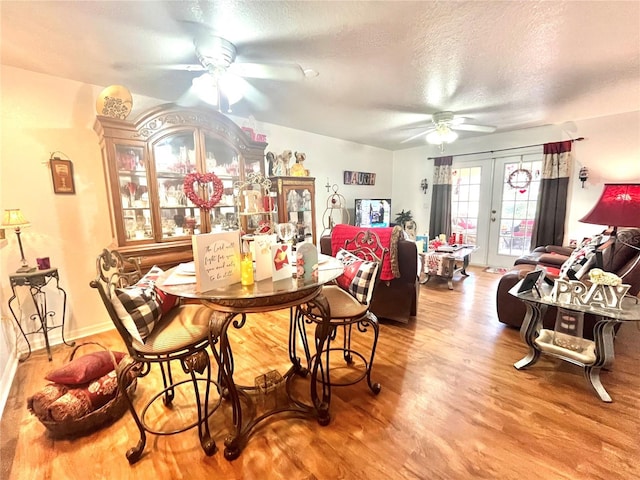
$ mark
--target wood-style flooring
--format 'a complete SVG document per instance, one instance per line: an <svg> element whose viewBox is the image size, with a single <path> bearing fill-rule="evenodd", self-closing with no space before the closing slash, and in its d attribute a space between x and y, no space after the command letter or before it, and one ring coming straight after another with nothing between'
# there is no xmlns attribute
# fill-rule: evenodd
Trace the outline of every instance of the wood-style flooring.
<svg viewBox="0 0 640 480"><path fill-rule="evenodd" d="M640 478L640 329L635 325L623 324L615 343L617 357L611 370L602 372L602 383L614 399L611 404L601 402L584 379L581 368L545 356L529 370L516 371L512 364L527 353L518 331L498 322L495 312L495 290L500 276L470 267L471 276L454 282L454 290L450 292L445 281L434 279L422 286L418 316L407 325L382 321L373 378L383 385L379 396L372 395L365 382L333 390L330 425L323 427L311 419L279 418L260 426L239 458L231 463L224 458L225 412L217 411L210 420L219 451L207 458L200 447L195 429L173 436L149 435L144 455L138 463L130 467L124 452L138 441L137 430L128 413L111 426L76 440L53 440L26 407L26 398L44 385L45 372L66 362L71 349L65 346L54 347L54 362L47 362L45 352L37 352L19 366L1 423L2 479L18 480L45 479L288 479L478 479L627 480ZM237 377L249 385L258 374L275 368L284 373L288 365L287 346L288 310L250 317L245 327L233 333ZM147 397L161 384L157 375L140 379L136 399ZM114 331L88 338L115 349L123 349L118 336Z"/></svg>

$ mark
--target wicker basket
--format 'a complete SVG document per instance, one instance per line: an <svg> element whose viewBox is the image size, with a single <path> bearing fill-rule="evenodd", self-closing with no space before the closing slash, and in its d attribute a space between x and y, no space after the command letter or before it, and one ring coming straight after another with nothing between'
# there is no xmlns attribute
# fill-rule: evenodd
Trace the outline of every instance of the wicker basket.
<svg viewBox="0 0 640 480"><path fill-rule="evenodd" d="M112 423L123 415L128 408L127 403L122 392L117 390L115 397L103 406L78 419L70 420L59 422L39 419L40 421L47 429L51 437L58 438L65 438L82 436L93 432L100 428ZM130 397L134 394L137 386L137 378L133 375L126 389L127 393ZM72 360L78 348L90 344L98 345L108 351L105 347L94 342L89 342L76 346L71 355L70 360ZM112 358L117 374L129 357L123 358L119 365L115 363L115 358L112 354Z"/></svg>

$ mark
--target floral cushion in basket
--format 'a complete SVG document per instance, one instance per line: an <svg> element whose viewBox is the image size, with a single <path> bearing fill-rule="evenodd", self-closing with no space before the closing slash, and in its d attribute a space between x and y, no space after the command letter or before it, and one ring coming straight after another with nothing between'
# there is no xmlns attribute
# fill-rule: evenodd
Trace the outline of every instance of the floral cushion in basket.
<svg viewBox="0 0 640 480"><path fill-rule="evenodd" d="M73 388L57 384L49 384L40 391L28 398L27 403L28 407L40 420L47 421L64 422L79 419L105 405L114 398L117 392L117 373L113 370L107 374L84 385Z"/></svg>

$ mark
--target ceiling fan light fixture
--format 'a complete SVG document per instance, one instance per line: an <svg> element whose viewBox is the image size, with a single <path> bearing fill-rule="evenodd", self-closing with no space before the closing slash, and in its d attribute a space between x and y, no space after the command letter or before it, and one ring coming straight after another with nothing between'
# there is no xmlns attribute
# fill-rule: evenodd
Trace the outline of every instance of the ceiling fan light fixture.
<svg viewBox="0 0 640 480"><path fill-rule="evenodd" d="M431 144L440 145L444 143L452 143L458 138L458 134L446 126L442 127L438 127L438 129L430 133L426 137L426 141Z"/></svg>
<svg viewBox="0 0 640 480"><path fill-rule="evenodd" d="M227 72L219 77L218 81L218 85L222 93L227 100L229 105L237 104L243 97L243 84L244 80L237 76Z"/></svg>
<svg viewBox="0 0 640 480"><path fill-rule="evenodd" d="M192 79L192 87L198 97L209 104L217 106L218 104L218 86L215 78L209 73L205 73Z"/></svg>
<svg viewBox="0 0 640 480"><path fill-rule="evenodd" d="M216 75L208 72L193 79L192 84L196 94L204 101L214 106L218 106L218 88L220 92L227 100L229 106L239 102L243 97L243 88L240 79L230 74Z"/></svg>

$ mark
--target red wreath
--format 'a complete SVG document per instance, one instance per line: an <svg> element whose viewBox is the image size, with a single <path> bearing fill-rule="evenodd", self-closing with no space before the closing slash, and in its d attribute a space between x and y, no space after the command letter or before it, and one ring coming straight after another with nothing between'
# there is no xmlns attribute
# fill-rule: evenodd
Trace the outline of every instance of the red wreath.
<svg viewBox="0 0 640 480"><path fill-rule="evenodd" d="M185 176L184 181L184 192L189 200L198 207L206 210L210 210L219 203L224 191L224 187L222 181L213 173L209 172L204 174L198 173L190 173ZM208 201L204 201L194 190L194 184L196 181L200 186L211 182L213 186L213 192Z"/></svg>

